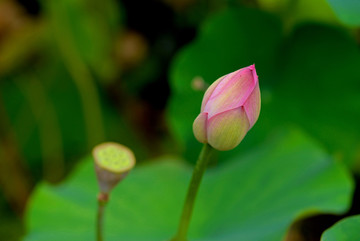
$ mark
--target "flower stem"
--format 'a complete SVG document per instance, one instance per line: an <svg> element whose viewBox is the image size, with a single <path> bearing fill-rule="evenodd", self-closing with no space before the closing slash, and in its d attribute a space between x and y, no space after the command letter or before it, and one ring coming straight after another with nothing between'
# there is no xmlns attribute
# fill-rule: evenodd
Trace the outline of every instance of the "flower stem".
<svg viewBox="0 0 360 241"><path fill-rule="evenodd" d="M178 228L177 234L171 241L186 241L189 226L195 201L199 187L201 183L202 177L208 165L213 148L208 144L204 144L193 172L191 180L188 189L185 203L184 204L182 214Z"/></svg>
<svg viewBox="0 0 360 241"><path fill-rule="evenodd" d="M100 193L98 197L98 203L97 220L96 227L97 237L96 241L103 241L103 224L105 208L108 201L108 195L103 193Z"/></svg>

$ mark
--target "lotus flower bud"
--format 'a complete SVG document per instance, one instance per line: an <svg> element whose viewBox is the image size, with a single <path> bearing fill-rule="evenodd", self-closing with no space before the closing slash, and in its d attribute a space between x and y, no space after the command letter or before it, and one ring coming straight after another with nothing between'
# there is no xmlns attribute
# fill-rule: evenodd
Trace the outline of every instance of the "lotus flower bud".
<svg viewBox="0 0 360 241"><path fill-rule="evenodd" d="M104 196L107 196L111 190L115 187L118 182L124 178L135 165L135 158L133 152L128 148L122 145L115 143L109 142L107 143L103 143L99 145L94 148L93 153L95 164L95 169L100 189L100 193Z"/></svg>
<svg viewBox="0 0 360 241"><path fill-rule="evenodd" d="M208 143L214 148L218 150L230 150L236 147L242 140L246 134L252 127L259 117L261 101L260 96L260 92L257 73L256 75L255 65L243 68L222 77L215 81L207 90L204 95L201 107L201 113L198 115L193 124L193 131L196 138L199 142Z"/></svg>

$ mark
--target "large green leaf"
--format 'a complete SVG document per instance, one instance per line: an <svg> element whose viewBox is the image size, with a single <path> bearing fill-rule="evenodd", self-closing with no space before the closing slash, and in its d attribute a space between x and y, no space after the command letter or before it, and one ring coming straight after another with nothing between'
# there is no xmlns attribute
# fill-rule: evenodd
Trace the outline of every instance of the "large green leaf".
<svg viewBox="0 0 360 241"><path fill-rule="evenodd" d="M342 22L350 26L360 26L360 18L359 14L360 10L360 1L356 0L328 0L329 3L333 9L335 13Z"/></svg>
<svg viewBox="0 0 360 241"><path fill-rule="evenodd" d="M302 216L320 212L340 214L348 209L353 189L353 181L343 166L335 162L309 139L298 131L275 135L267 142L255 150L244 155L238 156L220 167L209 170L206 174L198 197L190 230L190 240L250 240L273 241L282 239L292 221ZM159 161L137 167L115 190L107 208L105 224L106 240L124 240L131 241L168 240L175 232L187 186L191 173L191 168L182 162L167 157ZM45 184L40 185L32 196L27 214L27 227L29 232L25 239L27 241L63 241L94 240L94 235L97 187L91 158L87 158L74 175L65 183L56 187Z"/></svg>
<svg viewBox="0 0 360 241"><path fill-rule="evenodd" d="M356 90L360 87L358 77L360 73L360 52L354 40L340 30L322 25L303 25L298 28L289 39L279 56L281 60L277 69L278 77L278 82L272 94L272 99L264 109L262 116L270 123L284 124L289 122L301 125L305 130L321 141L328 150L350 166L354 168L359 164L358 160L360 141L360 131L357 120L360 116L360 99Z"/></svg>
<svg viewBox="0 0 360 241"><path fill-rule="evenodd" d="M360 227L360 215L356 215L358 216L354 216L343 219L338 222L330 228L324 232L322 236L321 241L358 241L360 236L359 225Z"/></svg>

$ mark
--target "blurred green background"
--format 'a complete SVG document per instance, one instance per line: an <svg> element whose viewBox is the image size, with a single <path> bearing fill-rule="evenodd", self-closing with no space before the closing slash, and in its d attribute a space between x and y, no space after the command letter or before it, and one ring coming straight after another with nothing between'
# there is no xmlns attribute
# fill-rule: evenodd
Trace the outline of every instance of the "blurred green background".
<svg viewBox="0 0 360 241"><path fill-rule="evenodd" d="M353 0L116 0L59 0L55 1L37 0L0 0L0 240L19 240L25 233L24 215L30 195L39 182L61 183L73 169L79 160L90 153L94 145L104 141L116 141L133 148L139 164L163 155L181 156L190 163L195 161L201 146L194 138L191 129L192 122L199 112L202 96L207 86L224 74L255 63L262 93L262 110L259 121L236 150L220 154L215 161L220 165L228 158L259 145L276 129L298 128L304 131L338 162L344 164L356 179L360 172L360 2ZM341 217L333 216L316 216L294 224L295 234L287 240L318 240L320 233ZM360 213L359 202L354 201L347 215ZM358 200L358 194L355 190L354 200Z"/></svg>

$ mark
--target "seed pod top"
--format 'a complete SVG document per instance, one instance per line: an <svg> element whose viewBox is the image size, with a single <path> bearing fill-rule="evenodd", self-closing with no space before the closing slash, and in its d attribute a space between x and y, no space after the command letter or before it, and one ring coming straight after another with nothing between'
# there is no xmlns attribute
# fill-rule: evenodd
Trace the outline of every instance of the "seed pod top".
<svg viewBox="0 0 360 241"><path fill-rule="evenodd" d="M260 96L260 92L257 73L256 75L255 65L251 65L221 77L212 84L207 90L203 98L201 108L201 112L195 120L193 124L193 128L194 134L198 141L209 144L216 149L221 150L229 150L235 148L241 141L257 120L259 116L261 103Z"/></svg>
<svg viewBox="0 0 360 241"><path fill-rule="evenodd" d="M93 149L93 153L95 165L95 169L101 192L104 193L109 193L114 186L122 179L127 175L130 170L134 167L135 163L135 157L132 151L128 148L122 145L116 143L108 142L107 143L103 143L97 146Z"/></svg>

